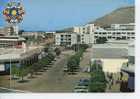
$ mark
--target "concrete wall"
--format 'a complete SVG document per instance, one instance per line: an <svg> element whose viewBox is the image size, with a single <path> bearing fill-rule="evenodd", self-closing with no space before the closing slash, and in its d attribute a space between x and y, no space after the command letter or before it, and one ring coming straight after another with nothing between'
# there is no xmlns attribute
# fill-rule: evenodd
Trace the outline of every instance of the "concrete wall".
<svg viewBox="0 0 140 99"><path fill-rule="evenodd" d="M94 60L101 60L103 64L102 63L103 69L104 72L116 73L121 71L122 64L125 62L128 62L128 59L92 59L92 63Z"/></svg>

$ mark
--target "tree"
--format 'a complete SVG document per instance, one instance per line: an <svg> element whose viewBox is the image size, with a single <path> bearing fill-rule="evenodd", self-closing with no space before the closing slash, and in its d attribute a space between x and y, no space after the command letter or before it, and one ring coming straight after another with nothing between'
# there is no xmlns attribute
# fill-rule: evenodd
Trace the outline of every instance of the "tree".
<svg viewBox="0 0 140 99"><path fill-rule="evenodd" d="M105 37L98 37L100 38L96 39L96 43L99 44L103 44L107 42L107 38Z"/></svg>
<svg viewBox="0 0 140 99"><path fill-rule="evenodd" d="M34 72L36 72L37 73L40 69L40 64L38 62L33 64L33 68Z"/></svg>
<svg viewBox="0 0 140 99"><path fill-rule="evenodd" d="M16 76L17 76L19 71L18 67L15 65L10 66L13 67L11 69L11 73L14 79L15 77Z"/></svg>
<svg viewBox="0 0 140 99"><path fill-rule="evenodd" d="M61 53L61 50L58 48L57 49L56 47L55 52L58 57Z"/></svg>
<svg viewBox="0 0 140 99"><path fill-rule="evenodd" d="M77 67L77 63L75 59L71 58L70 58L67 63L68 71L69 72L74 73L75 72L77 68L75 67Z"/></svg>
<svg viewBox="0 0 140 99"><path fill-rule="evenodd" d="M28 74L28 72L27 68L22 66L22 67L19 68L18 76L21 77L21 81L24 81L24 77Z"/></svg>
<svg viewBox="0 0 140 99"><path fill-rule="evenodd" d="M78 51L82 49L86 50L89 46L88 44L73 44L71 48L76 51Z"/></svg>
<svg viewBox="0 0 140 99"><path fill-rule="evenodd" d="M91 71L90 75L91 75L89 87L89 91L92 92L104 92L106 90L106 86L107 80L106 80L104 72L102 70L102 65L97 63L99 62L98 61L94 61L94 63L91 67Z"/></svg>
<svg viewBox="0 0 140 99"><path fill-rule="evenodd" d="M52 53L48 53L48 54L47 58L50 59L50 62L54 60L55 57Z"/></svg>
<svg viewBox="0 0 140 99"><path fill-rule="evenodd" d="M44 52L46 52L47 53L49 49L49 46L46 44L44 48Z"/></svg>
<svg viewBox="0 0 140 99"><path fill-rule="evenodd" d="M95 81L97 82L93 82L89 84L89 91L92 92L105 92L106 86L107 85L103 82L99 82Z"/></svg>
<svg viewBox="0 0 140 99"><path fill-rule="evenodd" d="M30 74L30 78L33 78L34 70L34 65L32 65L28 67L28 71Z"/></svg>
<svg viewBox="0 0 140 99"><path fill-rule="evenodd" d="M89 91L92 92L104 92L106 89L106 84L107 82L105 78L104 72L100 71L93 71L95 72L91 73L91 75L89 87Z"/></svg>

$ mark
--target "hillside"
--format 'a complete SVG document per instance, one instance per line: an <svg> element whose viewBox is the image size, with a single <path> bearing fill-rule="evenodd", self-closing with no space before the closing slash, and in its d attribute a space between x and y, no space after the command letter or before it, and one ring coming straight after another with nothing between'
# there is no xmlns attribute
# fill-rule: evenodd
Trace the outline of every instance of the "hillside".
<svg viewBox="0 0 140 99"><path fill-rule="evenodd" d="M111 24L119 24L123 23L121 24L126 23L134 23L135 21L135 8L133 7L122 7L124 8L120 8L102 17L97 19L94 21L88 22L91 23L95 23L93 24L105 27L109 26Z"/></svg>
<svg viewBox="0 0 140 99"><path fill-rule="evenodd" d="M134 23L135 21L135 7L133 6L129 6L131 7L125 7L117 9L112 12L108 14L93 21L89 22L90 23L94 23L94 24L99 26L106 27L110 26L110 24L121 24L125 23L123 24L128 23ZM64 32L69 31L67 32L72 31L73 31L73 28L66 28L62 30L59 31L66 31Z"/></svg>

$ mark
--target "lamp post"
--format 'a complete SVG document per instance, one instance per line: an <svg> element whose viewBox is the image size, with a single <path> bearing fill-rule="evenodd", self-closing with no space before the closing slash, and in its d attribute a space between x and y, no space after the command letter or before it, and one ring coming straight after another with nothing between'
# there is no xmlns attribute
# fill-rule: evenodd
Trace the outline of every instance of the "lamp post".
<svg viewBox="0 0 140 99"><path fill-rule="evenodd" d="M10 87L11 89L11 85L12 75L12 63L11 65L12 58L10 58Z"/></svg>

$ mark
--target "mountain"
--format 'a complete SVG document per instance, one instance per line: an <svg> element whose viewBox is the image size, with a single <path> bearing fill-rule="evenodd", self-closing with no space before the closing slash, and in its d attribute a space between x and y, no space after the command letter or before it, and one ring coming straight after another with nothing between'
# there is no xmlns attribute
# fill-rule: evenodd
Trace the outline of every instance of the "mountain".
<svg viewBox="0 0 140 99"><path fill-rule="evenodd" d="M72 32L74 30L73 27L69 27L71 28L64 28L63 30L59 30L55 31L58 33L65 32Z"/></svg>
<svg viewBox="0 0 140 99"><path fill-rule="evenodd" d="M92 23L99 26L103 27L107 27L111 25L112 24L121 24L130 23L134 23L135 21L135 7L134 6L130 6L128 7L124 7L117 9L110 13L108 13L108 14L93 21L92 21L88 23ZM59 31L63 31L68 32L73 31L73 28L66 28L62 30Z"/></svg>
<svg viewBox="0 0 140 99"><path fill-rule="evenodd" d="M126 7L120 8L102 17L97 19L94 21L88 22L91 23L95 23L93 24L97 25L104 27L107 27L111 25L112 24L121 24L125 23L123 24L128 23L134 23L135 21L135 7L133 6L129 6L131 7Z"/></svg>

